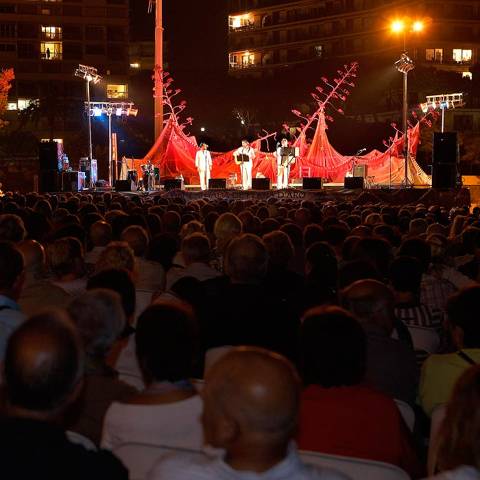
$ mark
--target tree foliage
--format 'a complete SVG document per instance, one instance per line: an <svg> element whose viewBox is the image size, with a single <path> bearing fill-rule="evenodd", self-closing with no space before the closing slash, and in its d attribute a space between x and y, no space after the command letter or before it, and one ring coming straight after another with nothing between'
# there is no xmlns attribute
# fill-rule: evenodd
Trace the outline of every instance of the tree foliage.
<svg viewBox="0 0 480 480"><path fill-rule="evenodd" d="M3 115L7 108L8 100L8 93L11 88L11 84L14 79L14 73L13 69L8 69L6 70L1 70L0 73L0 116ZM0 129L8 123L0 119Z"/></svg>

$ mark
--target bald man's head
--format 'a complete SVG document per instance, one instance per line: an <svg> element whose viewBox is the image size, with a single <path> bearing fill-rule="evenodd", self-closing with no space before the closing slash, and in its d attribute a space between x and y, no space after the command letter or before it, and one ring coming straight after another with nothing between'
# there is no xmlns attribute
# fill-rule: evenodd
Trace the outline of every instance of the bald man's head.
<svg viewBox="0 0 480 480"><path fill-rule="evenodd" d="M83 361L79 339L68 317L60 311L52 311L32 317L15 331L8 343L4 364L4 374L8 401L11 408L28 412L35 416L42 415L46 416L53 415L64 407L71 401L83 374Z"/></svg>
<svg viewBox="0 0 480 480"><path fill-rule="evenodd" d="M266 350L250 347L238 347L221 357L208 371L203 395L204 399L204 409L203 422L206 441L214 446L228 449L235 442L247 440L270 447L288 442L296 427L299 402L300 382L295 369L286 359L279 355Z"/></svg>
<svg viewBox="0 0 480 480"><path fill-rule="evenodd" d="M17 248L23 256L25 269L27 273L43 273L46 263L46 256L44 247L36 240L25 240L18 245Z"/></svg>
<svg viewBox="0 0 480 480"><path fill-rule="evenodd" d="M100 247L108 245L112 239L112 228L110 224L104 221L100 220L92 224L89 231L90 238L94 246Z"/></svg>

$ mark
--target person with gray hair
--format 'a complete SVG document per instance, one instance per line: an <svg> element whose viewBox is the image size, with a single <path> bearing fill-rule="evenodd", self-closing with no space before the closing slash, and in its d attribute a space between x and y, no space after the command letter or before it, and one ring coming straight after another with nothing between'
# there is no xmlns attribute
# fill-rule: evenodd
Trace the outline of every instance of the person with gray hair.
<svg viewBox="0 0 480 480"><path fill-rule="evenodd" d="M86 436L98 445L100 443L102 425L105 414L112 402L125 400L136 392L133 388L119 380L116 372L107 365L107 357L113 345L120 336L126 326L126 319L119 294L111 290L103 289L93 289L78 297L71 302L67 310L81 338L86 357L85 380L85 387L70 429Z"/></svg>
<svg viewBox="0 0 480 480"><path fill-rule="evenodd" d="M98 220L90 226L89 232L89 236L92 247L90 251L86 253L85 258L86 263L93 268L97 261L101 253L112 240L112 228L110 224L103 220Z"/></svg>

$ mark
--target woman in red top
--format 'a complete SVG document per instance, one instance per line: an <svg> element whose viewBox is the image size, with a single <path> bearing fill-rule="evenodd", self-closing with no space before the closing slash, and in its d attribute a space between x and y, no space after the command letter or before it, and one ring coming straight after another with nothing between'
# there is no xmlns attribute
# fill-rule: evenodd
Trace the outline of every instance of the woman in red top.
<svg viewBox="0 0 480 480"><path fill-rule="evenodd" d="M300 449L338 455L350 456L386 462L401 467L414 477L420 476L423 472L411 443L410 434L393 399L382 393L375 390L364 383L366 363L366 337L362 327L356 319L346 311L338 307L313 308L306 313L303 321L301 335L302 372L306 387L303 392L300 413L300 424L297 440Z"/></svg>

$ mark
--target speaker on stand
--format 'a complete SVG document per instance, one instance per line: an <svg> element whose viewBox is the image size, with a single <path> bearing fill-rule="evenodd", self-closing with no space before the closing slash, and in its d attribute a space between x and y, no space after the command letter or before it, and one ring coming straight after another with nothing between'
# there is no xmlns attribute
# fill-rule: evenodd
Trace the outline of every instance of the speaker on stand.
<svg viewBox="0 0 480 480"><path fill-rule="evenodd" d="M432 166L432 188L447 189L455 188L457 183L458 155L457 132L434 132L433 137Z"/></svg>

